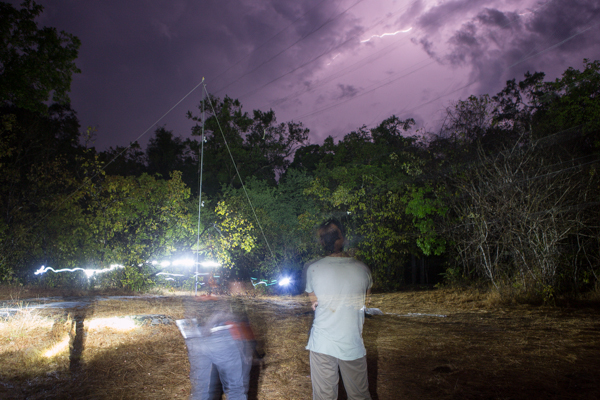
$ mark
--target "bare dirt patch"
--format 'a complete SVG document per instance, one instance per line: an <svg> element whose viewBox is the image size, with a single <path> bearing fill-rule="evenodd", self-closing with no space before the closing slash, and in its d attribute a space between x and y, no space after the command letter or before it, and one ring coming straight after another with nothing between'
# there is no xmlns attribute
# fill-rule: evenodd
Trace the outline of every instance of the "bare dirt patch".
<svg viewBox="0 0 600 400"><path fill-rule="evenodd" d="M488 296L444 290L389 293L373 295L370 306L389 314L366 318L364 330L371 391L374 399L600 399L600 379L597 371L600 366L600 312L594 308L582 306L575 308L544 308L529 306L499 307ZM27 310L0 324L0 399L147 399L186 398L189 394L189 368L185 344L175 325L138 326L121 329L116 325L96 323L130 315L158 314L177 319L183 317L182 296L157 297L98 301L87 307L69 310ZM313 315L306 297L293 297L244 298L248 315L259 342L259 352L265 354L252 369L250 399L311 399L310 371L306 346ZM59 348L55 354L47 355L55 347ZM339 398L346 398L342 390Z"/></svg>

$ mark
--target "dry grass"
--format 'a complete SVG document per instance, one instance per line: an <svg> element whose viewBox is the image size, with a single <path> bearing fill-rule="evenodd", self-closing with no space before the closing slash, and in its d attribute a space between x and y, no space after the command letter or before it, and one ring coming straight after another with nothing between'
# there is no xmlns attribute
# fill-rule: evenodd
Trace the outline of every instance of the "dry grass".
<svg viewBox="0 0 600 400"><path fill-rule="evenodd" d="M503 304L492 295L458 290L443 290L403 292L373 295L370 306L391 314L366 318L363 337L367 348L370 386L374 399L595 399L600 398L600 380L596 371L600 365L600 326L598 309L589 306L573 308L542 308L523 305L515 306ZM122 300L98 301L86 308L71 310L66 314L46 311L25 311L0 325L0 398L15 399L169 399L186 398L189 394L189 368L185 343L174 325L144 326L122 331L110 324L94 327L98 319L146 314L165 314L177 319L183 316L182 296L156 296ZM312 317L307 297L287 297L245 298L248 315L265 356L252 370L250 399L311 399L310 371L306 346ZM43 354L67 336L71 345L49 358ZM415 313L447 316L406 316Z"/></svg>

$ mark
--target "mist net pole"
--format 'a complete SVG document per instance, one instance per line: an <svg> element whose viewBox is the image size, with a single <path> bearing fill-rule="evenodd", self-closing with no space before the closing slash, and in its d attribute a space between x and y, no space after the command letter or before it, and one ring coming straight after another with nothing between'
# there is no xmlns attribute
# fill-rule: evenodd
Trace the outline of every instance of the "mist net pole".
<svg viewBox="0 0 600 400"><path fill-rule="evenodd" d="M201 131L201 148L200 155L199 178L199 201L198 220L197 239L197 243L195 277L195 290L194 295L197 296L198 280L199 250L200 252L200 225L201 221L200 216L201 216L202 198L202 182L203 160L204 134L205 122L204 103L205 101L204 90L202 94L201 111L202 126Z"/></svg>

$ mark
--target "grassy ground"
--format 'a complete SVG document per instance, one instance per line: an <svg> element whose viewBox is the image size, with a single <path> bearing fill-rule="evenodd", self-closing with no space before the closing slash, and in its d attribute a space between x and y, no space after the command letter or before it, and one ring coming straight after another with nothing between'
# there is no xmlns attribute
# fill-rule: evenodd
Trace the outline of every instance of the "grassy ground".
<svg viewBox="0 0 600 400"><path fill-rule="evenodd" d="M370 305L390 314L366 318L363 337L367 348L370 387L373 399L600 399L600 379L597 371L600 366L600 310L589 306L543 308L523 305L503 306L488 295L446 290L410 291L374 295ZM186 398L189 394L189 365L184 341L175 325L139 326L128 324L125 318L109 319L131 315L162 314L177 319L183 317L182 295L170 295L121 300L98 301L85 308L63 311L23 311L0 324L0 399L168 399ZM265 356L252 369L250 399L311 399L310 374L306 344L313 315L306 297L281 297L244 298L249 317ZM13 292L13 304L20 304Z"/></svg>

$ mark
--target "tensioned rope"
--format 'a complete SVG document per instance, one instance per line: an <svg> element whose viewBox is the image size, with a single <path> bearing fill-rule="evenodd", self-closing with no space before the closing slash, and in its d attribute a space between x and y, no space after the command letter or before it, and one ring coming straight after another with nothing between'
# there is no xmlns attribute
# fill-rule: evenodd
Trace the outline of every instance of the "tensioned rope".
<svg viewBox="0 0 600 400"><path fill-rule="evenodd" d="M97 172L91 177L87 179L75 190L62 201L40 219L38 223L43 221L65 203L69 200L83 188L92 182L94 178L98 177L101 171L103 171L112 163L118 158L131 148L132 144L138 141L171 112L182 102L198 88L204 81L204 76L199 84L198 84L166 112L156 121L146 129L143 133L138 136L134 142L132 142L119 153L116 155ZM38 225L33 225L30 229Z"/></svg>
<svg viewBox="0 0 600 400"><path fill-rule="evenodd" d="M92 183L93 179L97 177L103 171L113 162L131 148L132 144L131 142L130 144L114 157L97 172L89 178L85 179L84 182L58 204L20 234L22 236L28 233L49 217L86 186ZM157 124L176 108L176 107L194 92L204 81L204 76L199 84L198 84L166 112L155 122L151 125L141 134L137 137L136 141L137 141L146 134ZM4 254L0 256L0 260L6 256ZM16 241L11 241L15 246Z"/></svg>
<svg viewBox="0 0 600 400"><path fill-rule="evenodd" d="M273 259L276 259L273 252L258 218L254 207L252 203L248 194L234 158L230 149L217 115L216 111L206 88L206 84L204 84L203 88L214 115L225 145L230 156L231 160L244 192L260 230L262 235L269 250Z"/></svg>

